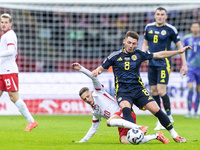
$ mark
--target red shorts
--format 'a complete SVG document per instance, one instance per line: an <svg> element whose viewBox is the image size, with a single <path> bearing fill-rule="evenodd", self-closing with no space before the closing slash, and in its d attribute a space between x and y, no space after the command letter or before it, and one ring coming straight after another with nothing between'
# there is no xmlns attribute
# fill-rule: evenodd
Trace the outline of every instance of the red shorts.
<svg viewBox="0 0 200 150"><path fill-rule="evenodd" d="M122 138L120 137L125 135L126 136L128 131L130 130L126 128L124 128L118 127L119 137ZM120 111L115 113L115 115L117 115L123 118L124 118L122 112L122 110L120 110ZM131 114L136 124L136 115L133 111Z"/></svg>
<svg viewBox="0 0 200 150"><path fill-rule="evenodd" d="M0 75L0 90L8 92L13 91L18 91L18 73L11 73L13 74L8 74Z"/></svg>

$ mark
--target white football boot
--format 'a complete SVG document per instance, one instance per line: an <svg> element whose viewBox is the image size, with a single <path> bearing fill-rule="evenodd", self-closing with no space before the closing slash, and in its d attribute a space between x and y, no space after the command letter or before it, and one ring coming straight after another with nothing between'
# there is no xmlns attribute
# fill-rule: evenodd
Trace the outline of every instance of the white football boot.
<svg viewBox="0 0 200 150"><path fill-rule="evenodd" d="M165 130L165 126L164 128L159 121L159 119L156 124L156 128L155 126L154 130Z"/></svg>

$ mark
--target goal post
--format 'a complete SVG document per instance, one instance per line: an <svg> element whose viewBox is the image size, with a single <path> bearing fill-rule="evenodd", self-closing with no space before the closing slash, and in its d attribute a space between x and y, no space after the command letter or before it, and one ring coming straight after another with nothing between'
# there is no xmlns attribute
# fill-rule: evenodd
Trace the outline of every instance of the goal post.
<svg viewBox="0 0 200 150"><path fill-rule="evenodd" d="M154 21L154 12L157 7L162 6L166 8L168 12L168 18L167 22L173 25L178 29L181 40L183 40L183 36L189 33L189 27L191 22L196 21L200 22L200 2L191 0L189 4L187 0L173 2L173 1L162 3L155 0L150 2L143 0L139 2L132 2L128 0L121 1L113 0L106 2L87 0L83 3L79 0L69 1L60 0L54 1L41 0L29 1L18 0L17 2L8 0L7 2L2 2L0 8L0 13L10 13L13 18L13 28L17 35L18 39L18 57L17 62L21 72L72 72L71 63L75 62L79 62L89 69L94 69L101 64L106 57L113 51L119 49L123 46L122 41L127 30L134 30L140 35L139 48L141 48L143 37L144 29L147 23ZM181 64L180 57L177 56L172 58L172 68L175 72L179 71ZM141 71L147 71L146 64L142 64ZM172 45L172 49L175 49L175 45Z"/></svg>

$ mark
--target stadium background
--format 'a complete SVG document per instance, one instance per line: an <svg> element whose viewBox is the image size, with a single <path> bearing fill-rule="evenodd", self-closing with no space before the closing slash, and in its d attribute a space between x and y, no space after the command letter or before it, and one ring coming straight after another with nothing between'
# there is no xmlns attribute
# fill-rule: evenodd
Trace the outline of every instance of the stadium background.
<svg viewBox="0 0 200 150"><path fill-rule="evenodd" d="M101 64L105 57L111 52L122 47L122 40L127 30L134 30L140 35L139 48L141 48L143 37L144 29L147 23L154 21L154 12L157 7L162 6L168 10L168 17L167 22L175 26L178 30L182 41L184 35L189 33L189 26L192 21L200 21L200 3L190 1L190 3L186 1L166 2L149 1L131 2L127 0L123 1L109 1L105 3L98 1L84 1L84 4L79 1L55 1L57 2L43 0L39 1L30 1L28 2L19 0L18 2L12 1L2 2L0 8L0 13L10 13L13 18L13 28L18 37L18 54L17 63L19 67L20 87L20 94L22 98L26 103L33 114L90 114L90 108L78 98L78 90L84 85L92 88L90 80L83 75L72 70L71 65L74 62L79 62L91 71ZM176 56L172 58L172 70L168 92L172 100L172 113L179 114L186 113L186 97L187 93L186 84L186 77L181 78L179 71L181 64L180 57ZM4 94L0 102L0 114L20 114L9 100L7 94ZM100 79L107 89L106 90L113 95L114 90L114 86L112 73L108 72L103 74ZM141 75L146 87L148 88L148 84L146 75L147 67L146 63L143 63L141 69ZM172 50L177 48L172 43ZM137 114L141 114L140 110Z"/></svg>

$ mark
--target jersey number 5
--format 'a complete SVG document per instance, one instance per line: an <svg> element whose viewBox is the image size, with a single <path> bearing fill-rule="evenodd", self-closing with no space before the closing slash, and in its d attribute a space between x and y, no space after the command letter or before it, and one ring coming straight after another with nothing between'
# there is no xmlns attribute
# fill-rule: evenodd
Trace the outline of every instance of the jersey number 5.
<svg viewBox="0 0 200 150"><path fill-rule="evenodd" d="M154 35L153 40L154 43L158 43L158 35Z"/></svg>

